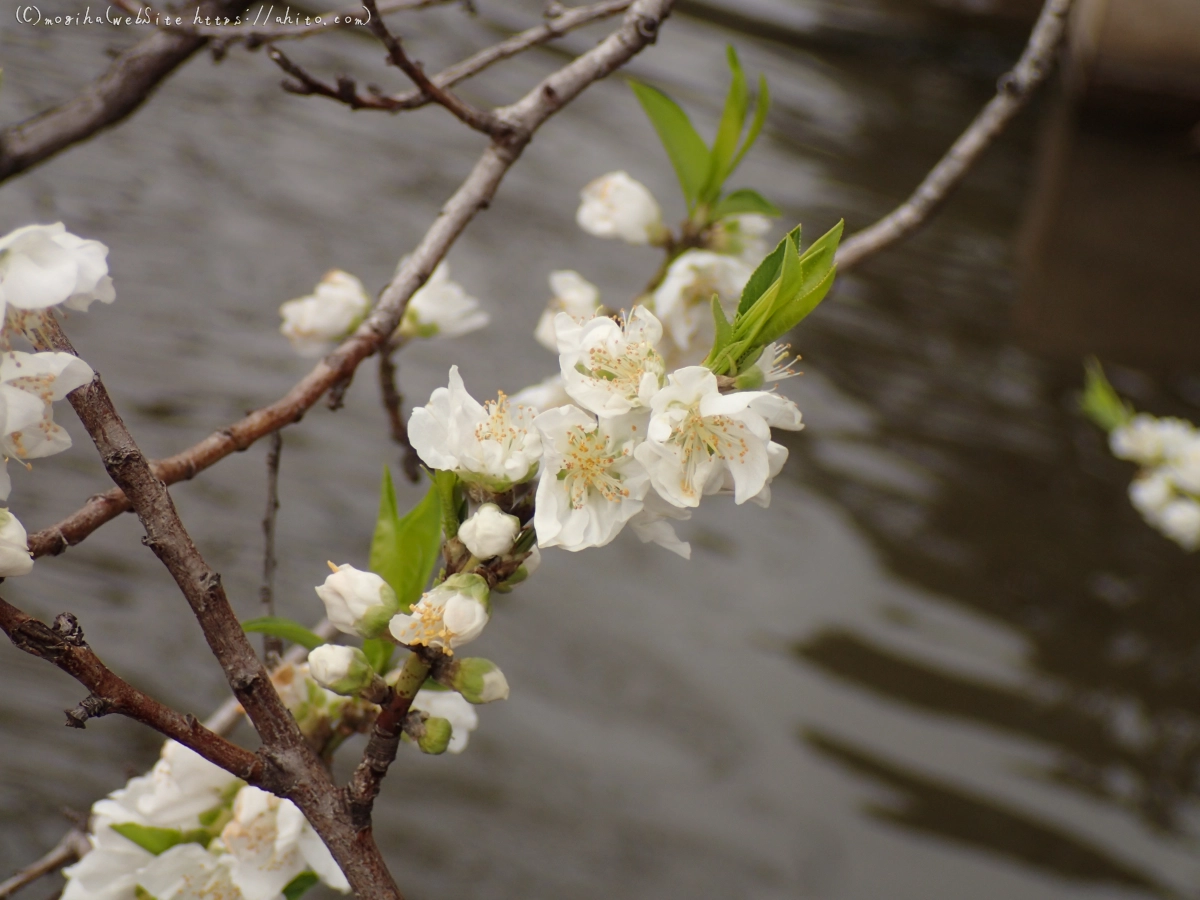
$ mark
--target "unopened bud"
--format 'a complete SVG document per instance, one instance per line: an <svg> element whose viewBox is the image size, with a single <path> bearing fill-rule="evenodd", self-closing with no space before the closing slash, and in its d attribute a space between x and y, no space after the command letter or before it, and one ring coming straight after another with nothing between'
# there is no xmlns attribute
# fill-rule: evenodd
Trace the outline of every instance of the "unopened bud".
<svg viewBox="0 0 1200 900"><path fill-rule="evenodd" d="M449 746L452 735L452 725L447 719L439 717L429 717L423 723L423 733L417 739L418 746L422 752L435 755L444 753Z"/></svg>
<svg viewBox="0 0 1200 900"><path fill-rule="evenodd" d="M506 678L495 664L485 658L466 658L454 661L447 668L444 675L438 678L439 682L456 691L468 702L478 705L508 698L510 691Z"/></svg>
<svg viewBox="0 0 1200 900"><path fill-rule="evenodd" d="M347 564L339 566L329 563L332 572L321 586L316 587L316 592L325 605L328 619L341 632L368 638L378 637L386 631L389 620L400 611L400 604L393 589L377 574L359 570Z"/></svg>
<svg viewBox="0 0 1200 900"><path fill-rule="evenodd" d="M486 503L460 526L458 536L473 556L479 559L487 559L507 553L511 550L521 526L517 517L503 513L495 503Z"/></svg>
<svg viewBox="0 0 1200 900"><path fill-rule="evenodd" d="M308 658L310 674L319 685L330 691L343 696L356 696L370 687L376 676L363 651L357 648L330 644L325 644L311 651Z"/></svg>

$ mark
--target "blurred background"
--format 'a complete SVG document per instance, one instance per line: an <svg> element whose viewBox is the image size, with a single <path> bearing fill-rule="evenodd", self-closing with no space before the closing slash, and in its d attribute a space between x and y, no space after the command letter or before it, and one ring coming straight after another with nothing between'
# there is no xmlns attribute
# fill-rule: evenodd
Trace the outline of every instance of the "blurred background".
<svg viewBox="0 0 1200 900"><path fill-rule="evenodd" d="M805 415L769 511L713 501L679 531L695 548L690 563L630 536L577 556L548 551L538 577L505 599L477 648L507 672L512 699L486 708L465 755L430 758L404 747L377 807L377 833L402 888L413 897L511 898L1088 898L1200 896L1200 562L1144 525L1125 497L1133 467L1110 457L1103 436L1076 413L1084 355L1099 354L1117 388L1148 412L1200 417L1200 5L1193 0L1078 0L1069 61L995 145L928 229L850 272L793 338L805 374L782 385ZM0 230L62 219L72 232L108 243L118 302L67 322L80 353L102 374L144 451L167 456L282 393L309 368L277 333L279 303L307 293L328 267L346 268L379 290L471 166L482 142L437 107L392 117L282 93L279 72L263 55L234 48L220 64L195 57L128 122L0 186ZM1039 6L1034 0L706 0L684 3L629 71L671 93L711 135L725 88L724 44L735 43L749 73L768 76L774 101L764 137L733 181L762 191L813 236L843 217L853 232L902 201L975 114L1021 51ZM475 396L523 387L557 368L531 337L552 268L576 268L618 306L655 271L654 252L589 238L572 224L579 188L601 173L623 168L653 189L673 219L684 214L670 166L620 75L595 86L543 129L449 257L454 275L494 316L489 332L407 348L399 358L404 392L420 404L456 362ZM174 706L204 716L228 692L175 588L128 515L4 589L13 602L44 618L71 609L110 666ZM66 731L60 712L82 696L68 677L5 644L0 656L0 877L52 847L67 819L154 762L159 741L140 726L110 718ZM319 405L284 436L277 590L281 614L316 621L326 558L365 566L382 465L397 464L368 362L336 414ZM172 491L195 538L245 617L257 615L266 446L258 445ZM0 24L0 122L13 123L73 95L142 30L16 26L7 12ZM475 16L456 5L395 18L414 55L436 69L539 20L537 0L476 0ZM77 449L15 474L11 505L31 530L52 524L108 483L86 436L62 406ZM506 103L607 32L604 24L499 66L461 91L476 103ZM403 88L370 38L345 33L290 45L287 52L313 72ZM45 0L43 13L81 13L84 0ZM59 885L47 879L22 896L49 897Z"/></svg>

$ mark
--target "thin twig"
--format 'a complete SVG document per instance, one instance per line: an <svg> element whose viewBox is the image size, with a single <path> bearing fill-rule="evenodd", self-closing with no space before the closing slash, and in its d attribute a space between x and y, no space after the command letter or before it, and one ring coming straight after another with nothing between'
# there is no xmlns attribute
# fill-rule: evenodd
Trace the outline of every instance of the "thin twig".
<svg viewBox="0 0 1200 900"><path fill-rule="evenodd" d="M633 0L608 0L588 6L563 10L543 24L526 30L481 51L449 67L429 80L437 87L446 89L479 73L498 62L565 35L574 30L617 14L627 9ZM426 92L416 89L387 96L371 85L365 94L359 92L355 79L340 75L334 84L323 81L305 70L274 46L268 51L269 58L297 81L283 83L284 89L294 94L323 96L345 104L350 108L396 112L419 108L435 101Z"/></svg>
<svg viewBox="0 0 1200 900"><path fill-rule="evenodd" d="M390 62L403 71L423 94L444 107L452 114L471 128L497 139L502 138L507 125L490 112L473 107L451 92L433 82L426 74L420 63L409 59L399 39L393 35L378 12L375 0L363 0L364 6L371 14L368 27L387 49Z"/></svg>
<svg viewBox="0 0 1200 900"><path fill-rule="evenodd" d="M1055 54L1065 32L1065 21L1073 0L1046 0L1023 53L1014 68L999 79L996 96L988 103L907 200L884 218L847 239L839 248L836 259L839 270L844 271L920 228L947 198L986 149L1025 105L1052 68Z"/></svg>
<svg viewBox="0 0 1200 900"><path fill-rule="evenodd" d="M356 80L344 75L338 76L336 85L330 85L310 73L283 53L279 48L272 46L267 49L268 58L296 81L284 81L280 84L285 91L302 96L324 96L342 103L353 109L380 109L392 111L393 107L387 100L374 94L364 95L358 94Z"/></svg>
<svg viewBox="0 0 1200 900"><path fill-rule="evenodd" d="M399 348L394 341L389 341L379 352L379 380L382 400L388 420L391 438L402 448L402 468L409 481L415 484L420 481L420 459L410 442L403 414L403 397L398 387L397 368L394 357Z"/></svg>
<svg viewBox="0 0 1200 900"><path fill-rule="evenodd" d="M70 146L87 139L99 131L116 124L134 112L160 83L208 41L204 37L157 31L118 55L105 73L74 98L61 105L0 131L0 182L45 161ZM187 17L198 11L200 15L233 15L245 8L249 0L205 0L179 13Z"/></svg>
<svg viewBox="0 0 1200 900"><path fill-rule="evenodd" d="M431 79L438 87L448 88L481 72L495 63L512 57L527 50L563 36L572 31L624 11L631 5L632 0L609 0L563 11L543 24L526 30L479 52L447 68ZM423 91L413 90L403 93L376 98L389 104L387 108L394 111L420 107L431 101Z"/></svg>
<svg viewBox="0 0 1200 900"><path fill-rule="evenodd" d="M85 832L74 828L65 834L56 846L39 859L19 871L11 877L0 883L0 900L6 900L17 891L79 859L91 849Z"/></svg>
<svg viewBox="0 0 1200 900"><path fill-rule="evenodd" d="M267 456L267 504L262 524L264 539L263 572L259 594L263 616L274 616L275 612L273 588L275 571L277 564L275 553L275 533L277 514L279 507L278 481L282 443L282 433L278 430L272 434ZM276 635L264 633L263 638L264 661L269 668L273 668L279 663L283 648L282 639Z"/></svg>

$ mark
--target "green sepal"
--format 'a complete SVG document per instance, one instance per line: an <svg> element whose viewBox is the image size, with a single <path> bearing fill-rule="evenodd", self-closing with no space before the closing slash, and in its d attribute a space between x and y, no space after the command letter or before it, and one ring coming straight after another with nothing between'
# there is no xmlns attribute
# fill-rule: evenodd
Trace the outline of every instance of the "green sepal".
<svg viewBox="0 0 1200 900"><path fill-rule="evenodd" d="M296 900L319 882L319 878L313 871L304 871L296 876L283 888L282 893L286 900Z"/></svg>
<svg viewBox="0 0 1200 900"><path fill-rule="evenodd" d="M418 746L423 753L437 755L444 753L448 747L452 734L452 725L447 719L439 717L430 717L424 720L424 732L417 741Z"/></svg>
<svg viewBox="0 0 1200 900"><path fill-rule="evenodd" d="M689 211L693 209L707 178L711 161L711 155L704 141L696 131L683 109L664 93L648 85L632 80L629 83L644 111L654 127L675 170Z"/></svg>
<svg viewBox="0 0 1200 900"><path fill-rule="evenodd" d="M310 651L327 642L301 624L285 617L271 616L251 619L242 623L242 630L248 633L263 633L278 637L304 647Z"/></svg>
<svg viewBox="0 0 1200 900"><path fill-rule="evenodd" d="M756 191L743 188L734 191L722 198L714 207L710 217L715 221L731 216L747 213L755 213L771 217L777 217L781 215L781 211L773 204Z"/></svg>
<svg viewBox="0 0 1200 900"><path fill-rule="evenodd" d="M180 829L169 829L142 825L130 822L108 826L114 831L152 854L156 856L177 845L185 843L196 843L207 846L213 835L207 830L192 830L185 832Z"/></svg>
<svg viewBox="0 0 1200 900"><path fill-rule="evenodd" d="M436 482L417 505L403 517L399 517L391 473L385 466L381 486L380 505L369 558L369 569L382 577L395 592L400 611L407 613L422 594L436 564L441 546L442 518L441 496Z"/></svg>
<svg viewBox="0 0 1200 900"><path fill-rule="evenodd" d="M1121 399L1107 379L1098 360L1094 357L1085 361L1085 388L1080 401L1080 408L1084 415L1100 428L1109 431L1128 423L1135 413L1131 405Z"/></svg>
<svg viewBox="0 0 1200 900"><path fill-rule="evenodd" d="M387 640L378 638L364 639L362 650L375 673L382 676L388 672L396 645Z"/></svg>
<svg viewBox="0 0 1200 900"><path fill-rule="evenodd" d="M157 900L157 898L149 892L139 885L135 885L135 900Z"/></svg>

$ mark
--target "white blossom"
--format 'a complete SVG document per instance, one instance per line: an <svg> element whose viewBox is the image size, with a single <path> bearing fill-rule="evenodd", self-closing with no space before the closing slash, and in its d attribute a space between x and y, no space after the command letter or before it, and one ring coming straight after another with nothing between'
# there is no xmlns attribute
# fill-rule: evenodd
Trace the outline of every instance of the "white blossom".
<svg viewBox="0 0 1200 900"><path fill-rule="evenodd" d="M279 311L283 321L279 330L291 343L294 349L303 356L319 356L331 350L335 343L348 336L366 315L371 305L371 301L361 281L349 273L335 269L326 273L310 295L285 302L280 307Z"/></svg>
<svg viewBox="0 0 1200 900"><path fill-rule="evenodd" d="M766 256L769 248L765 235L771 230L773 223L772 218L756 213L745 213L725 217L714 226L709 243L710 249L733 256L752 268L756 267Z"/></svg>
<svg viewBox="0 0 1200 900"><path fill-rule="evenodd" d="M535 476L541 452L540 438L531 423L536 410L511 404L501 391L496 401L481 404L467 393L457 367L450 368L448 387L434 390L427 406L414 409L408 424L408 434L413 447L424 462L434 469L456 471L464 480L481 484L494 491L500 492Z"/></svg>
<svg viewBox="0 0 1200 900"><path fill-rule="evenodd" d="M116 297L107 264L108 247L99 241L83 239L66 231L62 222L51 225L32 225L19 228L0 239L0 317L9 306L19 309L43 309L61 304L72 310L85 311L94 300L110 304Z"/></svg>
<svg viewBox="0 0 1200 900"><path fill-rule="evenodd" d="M10 577L28 574L32 569L34 561L29 550L26 530L17 518L9 510L0 508L0 577Z"/></svg>
<svg viewBox="0 0 1200 900"><path fill-rule="evenodd" d="M1163 534L1188 551L1200 550L1200 501L1191 498L1181 497L1170 502L1160 511L1156 524Z"/></svg>
<svg viewBox="0 0 1200 900"><path fill-rule="evenodd" d="M679 369L670 376L668 386L654 396L647 440L636 447L635 456L645 467L655 490L667 501L679 507L696 507L703 495L724 489L727 473L731 480L736 503L741 504L757 496L768 483L772 472L770 453L770 426L796 430L802 427L800 413L792 402L773 392L744 391L721 395L715 375L702 366Z"/></svg>
<svg viewBox="0 0 1200 900"><path fill-rule="evenodd" d="M200 815L220 805L231 785L237 780L233 775L202 757L196 752L173 740L169 740L163 746L159 760L151 770L148 776L153 786L152 792L137 797L136 809L150 823L159 827L186 828L196 827Z"/></svg>
<svg viewBox="0 0 1200 900"><path fill-rule="evenodd" d="M728 318L735 312L743 290L753 270L738 258L710 251L693 249L686 251L674 260L653 295L655 313L674 342L683 350L687 350L695 338L702 333L711 338L712 328L711 297L716 294Z"/></svg>
<svg viewBox="0 0 1200 900"><path fill-rule="evenodd" d="M1182 419L1166 417L1160 418L1144 413L1138 413L1127 423L1112 430L1109 436L1110 449L1115 456L1144 465L1151 465L1170 459L1183 452L1200 438L1192 424Z"/></svg>
<svg viewBox="0 0 1200 900"><path fill-rule="evenodd" d="M648 407L651 399L663 384L665 369L664 360L656 348L662 337L662 327L658 319L643 306L637 306L621 323L604 315L581 323L560 312L555 322L561 372L567 393L577 404L603 418L622 415Z"/></svg>
<svg viewBox="0 0 1200 900"><path fill-rule="evenodd" d="M512 547L521 526L518 517L504 513L495 503L485 503L459 527L458 537L475 558L483 560L507 553Z"/></svg>
<svg viewBox="0 0 1200 900"><path fill-rule="evenodd" d="M481 309L477 299L469 295L461 285L450 279L448 264L443 260L435 269L423 286L412 295L397 332L403 337L456 337L486 327L490 320L488 314Z"/></svg>
<svg viewBox="0 0 1200 900"><path fill-rule="evenodd" d="M630 244L639 245L658 242L665 234L660 207L650 191L622 170L597 178L584 187L581 193L582 202L576 217L577 224L586 232L602 238L618 238Z"/></svg>
<svg viewBox="0 0 1200 900"><path fill-rule="evenodd" d="M450 723L452 732L447 752L459 754L466 748L470 734L478 725L478 716L472 705L455 691L441 691L424 688L418 691L411 704L413 710L422 711L433 717L446 719Z"/></svg>
<svg viewBox="0 0 1200 900"><path fill-rule="evenodd" d="M366 638L378 636L384 629L388 620L399 610L399 602L394 591L383 578L375 573L359 570L347 564L336 566L329 562L332 572L321 586L315 588L317 594L324 604L329 621L341 632Z"/></svg>
<svg viewBox="0 0 1200 900"><path fill-rule="evenodd" d="M629 525L642 543L654 543L686 559L690 559L691 553L690 543L680 540L670 520L688 520L691 516L691 509L678 507L662 499L656 491L650 490L644 496L642 510L629 521Z"/></svg>
<svg viewBox="0 0 1200 900"><path fill-rule="evenodd" d="M372 683L375 674L364 652L360 648L331 644L324 644L313 649L308 656L309 669L312 677L318 685L339 695L354 696Z"/></svg>
<svg viewBox="0 0 1200 900"><path fill-rule="evenodd" d="M630 519L642 509L642 500L650 486L647 475L633 455L639 426L633 417L603 419L599 421L579 408L568 406L541 413L534 421L542 435L545 454L542 475L537 488L534 523L540 547L558 546L571 551L602 546L610 542Z"/></svg>
<svg viewBox="0 0 1200 900"><path fill-rule="evenodd" d="M423 645L452 654L455 649L477 638L487 623L490 615L490 601L486 582L480 576L473 574L457 574L450 577L422 596L408 614L398 614L390 620L390 632L397 641L408 646Z"/></svg>
<svg viewBox="0 0 1200 900"><path fill-rule="evenodd" d="M251 786L246 786L239 791L233 803L233 819L223 829L220 836L221 847L230 855L230 878L246 900L274 900L291 880L303 871L312 870L326 885L346 893L349 885L324 843L295 804Z"/></svg>
<svg viewBox="0 0 1200 900"><path fill-rule="evenodd" d="M9 413L0 445L6 457L21 459L43 458L66 450L73 444L69 434L53 420L53 402L64 398L70 392L90 382L95 374L88 364L72 354L60 352L27 353L18 351L9 351L0 356L0 394ZM10 486L9 477L5 468L0 474L0 499L7 498ZM26 420L36 409L36 417L31 421Z"/></svg>
<svg viewBox="0 0 1200 900"><path fill-rule="evenodd" d="M601 308L599 289L573 270L558 270L550 273L549 281L553 296L541 316L534 333L536 341L553 352L558 352L555 322L558 313L563 312L575 319L589 319Z"/></svg>
<svg viewBox="0 0 1200 900"><path fill-rule="evenodd" d="M1192 440L1172 454L1164 468L1171 480L1178 489L1200 498L1200 432Z"/></svg>
<svg viewBox="0 0 1200 900"><path fill-rule="evenodd" d="M231 878L233 857L213 852L195 843L177 844L154 858L136 874L137 887L156 900L240 900L242 894Z"/></svg>

